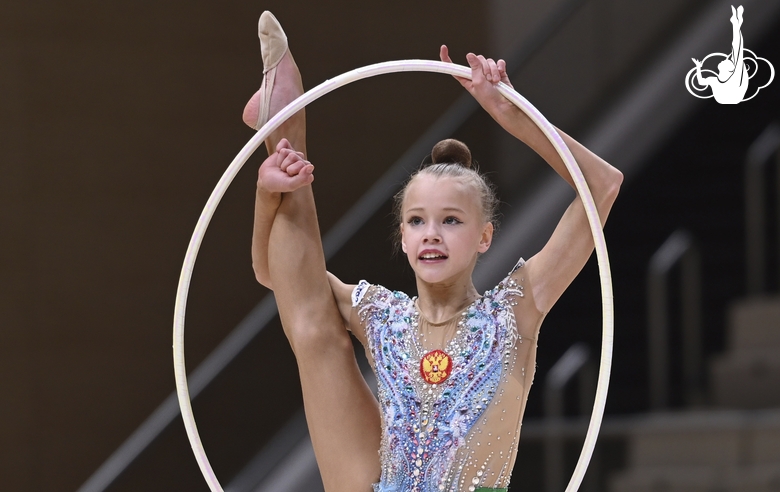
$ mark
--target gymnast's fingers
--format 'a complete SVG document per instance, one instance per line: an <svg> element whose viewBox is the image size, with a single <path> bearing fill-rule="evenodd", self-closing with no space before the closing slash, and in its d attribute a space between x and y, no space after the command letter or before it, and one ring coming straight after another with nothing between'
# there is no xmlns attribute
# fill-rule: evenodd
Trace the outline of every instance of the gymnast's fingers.
<svg viewBox="0 0 780 492"><path fill-rule="evenodd" d="M480 57L472 53L468 53L466 57L470 67L472 71L472 83L477 84L484 80L484 69L483 64L484 58L480 59Z"/></svg>
<svg viewBox="0 0 780 492"><path fill-rule="evenodd" d="M486 61L488 72L487 76L487 80L495 84L501 80L500 73L496 62L492 58L488 58Z"/></svg>
<svg viewBox="0 0 780 492"><path fill-rule="evenodd" d="M289 155L298 155L303 156L302 152L299 152L288 146L289 147L285 147L281 148L277 151L280 155L285 157ZM286 142L286 138L282 140Z"/></svg>
<svg viewBox="0 0 780 492"><path fill-rule="evenodd" d="M302 169L299 173L291 177L290 181L291 186L295 189L302 187L313 182L314 178L313 174L314 166L309 163L309 164Z"/></svg>
<svg viewBox="0 0 780 492"><path fill-rule="evenodd" d="M482 74L485 80L491 83L495 83L499 80L498 77L498 73L495 62L493 59L486 58L482 55L478 55L478 59L481 65Z"/></svg>
<svg viewBox="0 0 780 492"><path fill-rule="evenodd" d="M292 147L290 143L286 138L282 138L279 142L276 147L276 150L279 151L283 149L292 149Z"/></svg>
<svg viewBox="0 0 780 492"><path fill-rule="evenodd" d="M305 169L309 167L313 167L311 163L307 161L301 160L288 165L286 169L286 173L290 176L295 176L301 173Z"/></svg>
<svg viewBox="0 0 780 492"><path fill-rule="evenodd" d="M477 55L477 58L479 62L481 71L481 74L485 80L490 80L489 78L490 70L488 62L486 58L482 55Z"/></svg>
<svg viewBox="0 0 780 492"><path fill-rule="evenodd" d="M287 148L282 147L277 150L277 156L278 156L277 160L279 167L283 172L289 164L287 159L291 151Z"/></svg>
<svg viewBox="0 0 780 492"><path fill-rule="evenodd" d="M311 162L304 159L297 159L290 163L284 170L288 175L293 176L299 173L303 169L307 166L311 166Z"/></svg>
<svg viewBox="0 0 780 492"><path fill-rule="evenodd" d="M440 47L440 57L441 61L448 63L454 63L450 57L448 52L448 48L445 44ZM465 87L467 87L470 81L464 77L452 76Z"/></svg>
<svg viewBox="0 0 780 492"><path fill-rule="evenodd" d="M301 160L305 160L303 153L295 151L291 149L282 149L278 152L279 156L279 163L281 170L285 171L289 165L297 161Z"/></svg>
<svg viewBox="0 0 780 492"><path fill-rule="evenodd" d="M513 87L507 73L506 67L506 63L503 59L499 59L497 63L498 68L500 77L500 81L509 86L509 87Z"/></svg>
<svg viewBox="0 0 780 492"><path fill-rule="evenodd" d="M450 57L448 52L448 48L445 44L440 47L440 57L441 61L448 63L453 63L452 59Z"/></svg>

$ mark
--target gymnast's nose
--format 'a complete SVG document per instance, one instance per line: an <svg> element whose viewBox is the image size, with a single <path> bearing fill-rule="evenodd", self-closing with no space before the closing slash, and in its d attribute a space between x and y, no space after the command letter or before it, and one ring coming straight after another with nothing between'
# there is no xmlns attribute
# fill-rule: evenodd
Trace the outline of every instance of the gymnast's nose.
<svg viewBox="0 0 780 492"><path fill-rule="evenodd" d="M437 224L432 221L426 226L425 233L423 239L423 244L437 244L441 243L442 239L440 229Z"/></svg>

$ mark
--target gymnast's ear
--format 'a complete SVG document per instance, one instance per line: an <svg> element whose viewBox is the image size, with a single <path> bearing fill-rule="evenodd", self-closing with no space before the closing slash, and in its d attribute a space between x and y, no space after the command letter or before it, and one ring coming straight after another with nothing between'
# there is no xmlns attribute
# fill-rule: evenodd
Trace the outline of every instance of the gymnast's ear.
<svg viewBox="0 0 780 492"><path fill-rule="evenodd" d="M407 248L405 243L404 232L404 225L402 222L400 225L399 223L400 236L400 240L401 248L404 254L408 253L407 252Z"/></svg>
<svg viewBox="0 0 780 492"><path fill-rule="evenodd" d="M492 222L488 222L483 229L482 236L481 234L478 250L479 253L484 253L488 250L492 243L493 234L494 230L494 226Z"/></svg>

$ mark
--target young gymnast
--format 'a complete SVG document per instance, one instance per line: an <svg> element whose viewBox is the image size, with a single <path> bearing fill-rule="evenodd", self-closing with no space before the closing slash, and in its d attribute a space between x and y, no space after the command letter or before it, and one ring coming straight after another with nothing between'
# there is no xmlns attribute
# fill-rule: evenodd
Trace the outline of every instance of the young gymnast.
<svg viewBox="0 0 780 492"><path fill-rule="evenodd" d="M506 490L514 464L523 414L535 367L536 340L543 318L591 256L593 244L584 208L578 196L568 208L544 248L526 262L521 259L499 285L480 296L470 279L478 257L490 248L497 199L484 178L470 167L471 156L465 144L450 140L439 143L432 152L433 163L415 173L396 197L399 240L416 277L417 298L366 283L348 285L326 272L312 192L313 168L305 154L305 117L302 110L266 140L270 155L259 169L252 253L257 280L275 292L282 323L298 363L308 425L326 491L370 491L380 492ZM536 150L570 185L573 181L556 151L531 120L496 90L497 82L509 83L504 62L468 54L473 80L457 79L505 130ZM243 120L255 129L302 92L300 77L280 26L268 12L259 20L264 66L264 84L247 105ZM622 174L565 134L561 134L584 173L603 223L619 191ZM358 370L347 329L363 344L378 380L378 401L372 396ZM446 46L441 46L440 59L451 62Z"/></svg>

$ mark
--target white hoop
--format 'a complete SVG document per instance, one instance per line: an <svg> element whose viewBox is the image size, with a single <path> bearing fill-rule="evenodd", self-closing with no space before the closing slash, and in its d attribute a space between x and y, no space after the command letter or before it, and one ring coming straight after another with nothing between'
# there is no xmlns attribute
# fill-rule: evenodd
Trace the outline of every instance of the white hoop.
<svg viewBox="0 0 780 492"><path fill-rule="evenodd" d="M212 492L223 492L203 449L192 410L187 381L184 352L184 323L187 298L194 264L204 235L211 219L225 191L243 165L264 140L286 120L312 102L335 89L362 79L384 74L400 72L436 72L471 79L471 71L467 67L443 62L423 60L402 60L375 64L356 69L324 82L297 98L268 121L245 145L226 170L210 196L197 223L186 253L179 281L175 306L173 338L174 366L177 394L184 424L192 448L202 473ZM606 245L597 210L584 178L574 158L558 133L542 114L523 97L507 85L500 83L498 87L500 92L531 118L553 144L571 174L585 208L595 245L599 268L602 297L603 330L600 369L594 405L589 426L579 459L565 492L575 492L579 487L591 458L603 417L611 368L614 318L611 275Z"/></svg>

